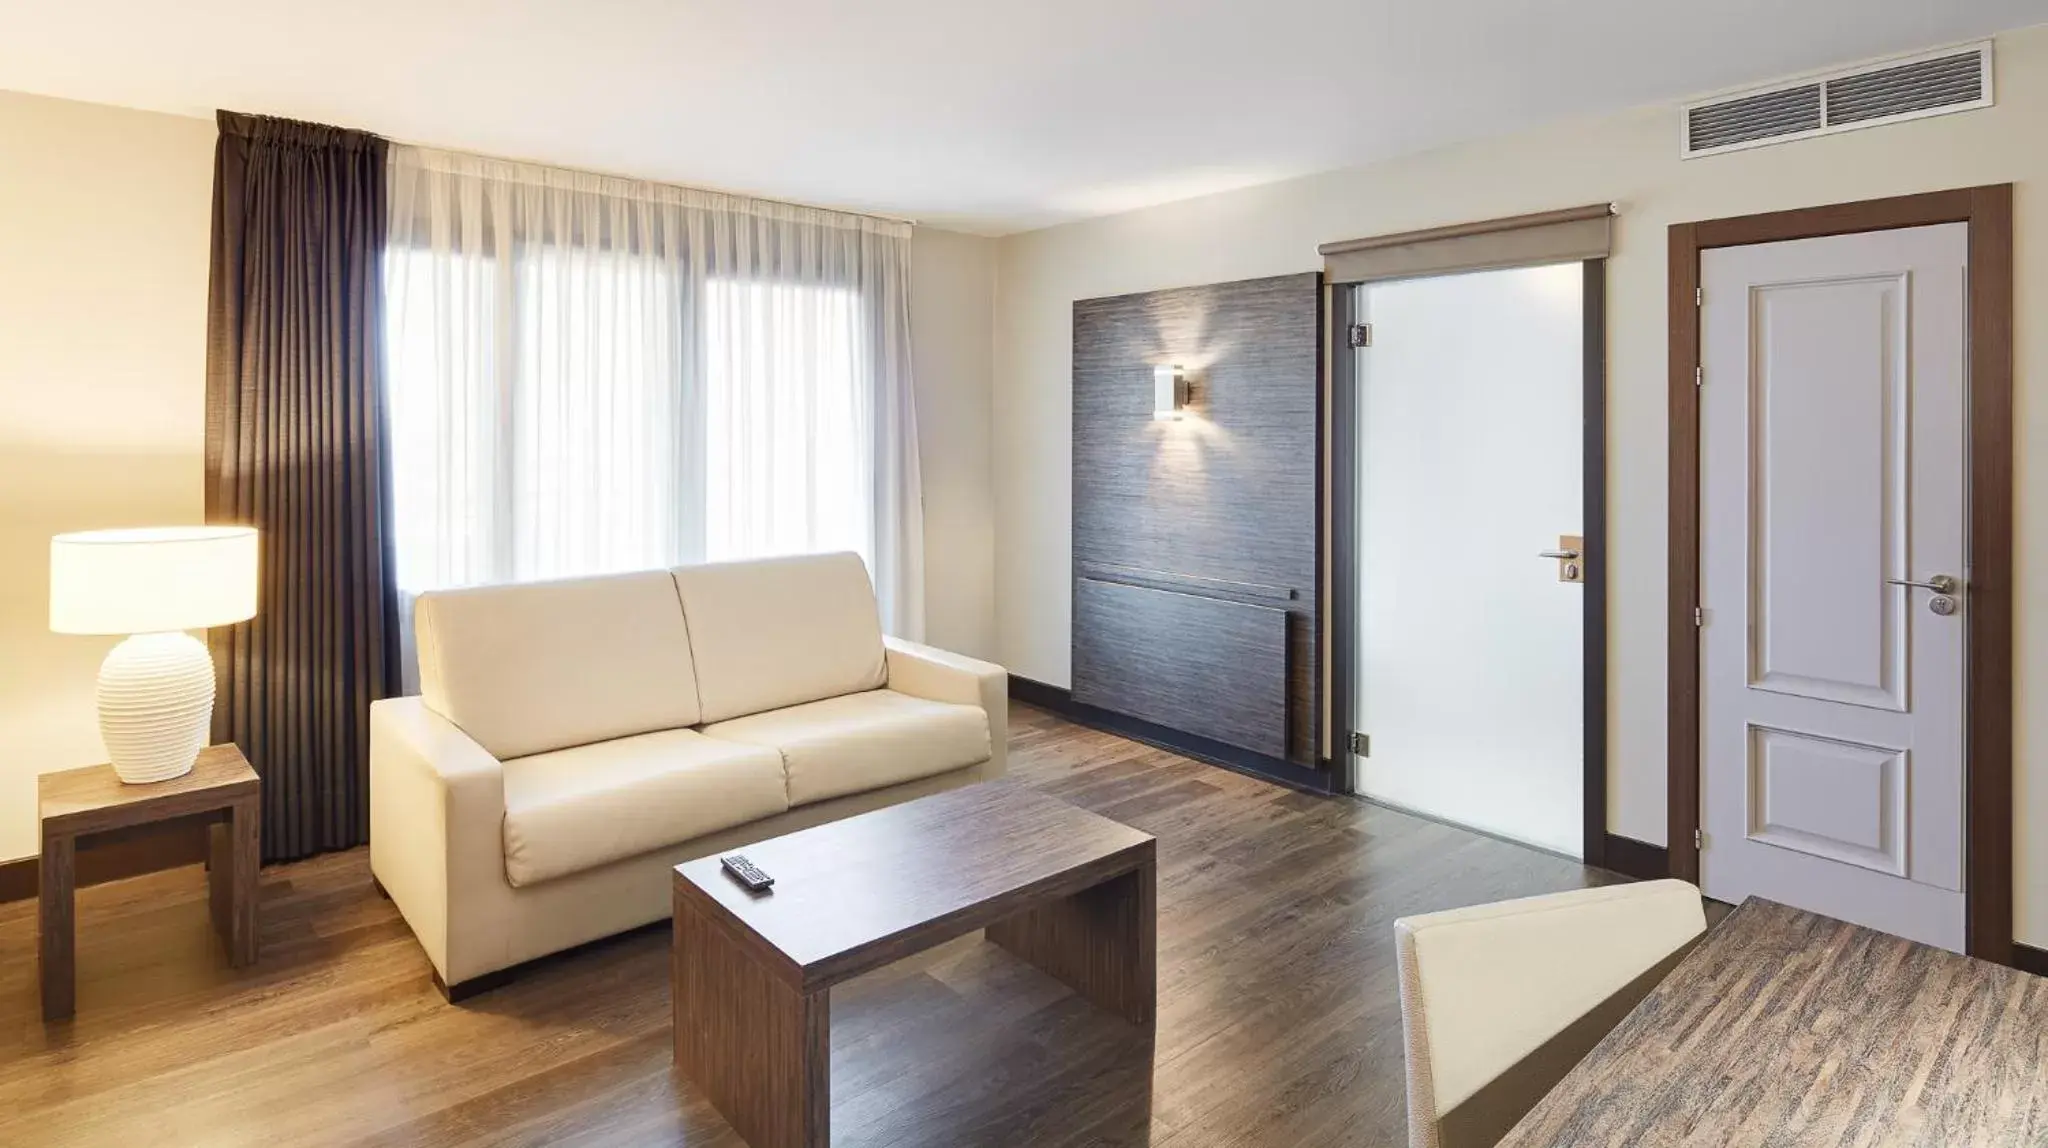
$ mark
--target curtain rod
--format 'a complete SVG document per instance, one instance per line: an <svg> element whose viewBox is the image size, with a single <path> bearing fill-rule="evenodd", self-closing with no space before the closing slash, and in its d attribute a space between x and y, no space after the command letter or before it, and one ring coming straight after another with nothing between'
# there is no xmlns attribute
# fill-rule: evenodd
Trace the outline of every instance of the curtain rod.
<svg viewBox="0 0 2048 1148"><path fill-rule="evenodd" d="M361 129L343 128L318 122L260 113L235 112L217 108L213 115L220 130L229 131L229 122L270 121L301 124L306 127L381 139L390 144L422 151L462 156L483 161L535 167L564 173L645 184L688 193L711 195L809 211L850 216L908 227L919 226L919 221L913 218L806 203L754 194L673 182L588 168L580 168L539 160L491 155L462 149L400 139Z"/></svg>
<svg viewBox="0 0 2048 1148"><path fill-rule="evenodd" d="M546 161L494 155L408 140L390 139L392 144L420 151L459 156L481 161L533 167L573 175L644 184L686 193L720 196L737 200L746 200L773 206L849 216L909 227L918 226L919 221L913 218L813 204L749 193L655 179L590 168L574 167Z"/></svg>

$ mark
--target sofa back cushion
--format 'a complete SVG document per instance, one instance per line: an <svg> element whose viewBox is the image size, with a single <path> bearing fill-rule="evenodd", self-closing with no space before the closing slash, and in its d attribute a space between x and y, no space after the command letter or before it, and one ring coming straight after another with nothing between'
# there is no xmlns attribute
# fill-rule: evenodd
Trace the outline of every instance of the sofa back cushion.
<svg viewBox="0 0 2048 1148"><path fill-rule="evenodd" d="M424 702L502 760L625 736L693 725L700 720L696 678L686 624L673 579L665 570L624 575L461 589L422 594L415 607L415 629Z"/></svg>
<svg viewBox="0 0 2048 1148"><path fill-rule="evenodd" d="M680 567L672 572L681 597L697 669L703 722L714 722L880 687L886 683L885 655L876 600L862 559L851 552Z"/></svg>

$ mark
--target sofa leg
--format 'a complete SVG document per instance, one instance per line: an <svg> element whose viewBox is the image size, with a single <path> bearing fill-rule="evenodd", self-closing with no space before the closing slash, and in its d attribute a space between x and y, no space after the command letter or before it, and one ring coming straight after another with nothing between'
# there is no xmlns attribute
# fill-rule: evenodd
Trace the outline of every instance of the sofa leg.
<svg viewBox="0 0 2048 1148"><path fill-rule="evenodd" d="M437 971L432 973L432 979L436 988L449 1004L459 1004L473 997L501 987L516 979L523 966L515 966L468 979L451 986L445 983Z"/></svg>
<svg viewBox="0 0 2048 1148"><path fill-rule="evenodd" d="M459 1003L473 996L494 990L518 979L529 972L538 971L572 960L594 949L629 942L633 938L659 934L665 938L671 926L668 919L664 918L606 937L600 938L518 964L479 975L450 986L445 984L437 971L433 972L433 982L438 990L449 1003Z"/></svg>

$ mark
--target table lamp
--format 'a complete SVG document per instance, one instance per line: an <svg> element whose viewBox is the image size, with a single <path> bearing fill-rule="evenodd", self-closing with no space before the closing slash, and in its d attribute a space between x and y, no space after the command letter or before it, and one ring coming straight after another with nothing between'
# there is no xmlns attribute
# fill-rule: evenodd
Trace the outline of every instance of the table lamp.
<svg viewBox="0 0 2048 1148"><path fill-rule="evenodd" d="M99 671L97 695L100 729L112 766L122 782L137 784L171 779L189 772L209 738L216 674L206 645L185 631L242 622L255 614L257 595L257 531L245 526L195 526L92 531L57 535L51 542L50 629L61 634L130 635L108 654Z"/></svg>

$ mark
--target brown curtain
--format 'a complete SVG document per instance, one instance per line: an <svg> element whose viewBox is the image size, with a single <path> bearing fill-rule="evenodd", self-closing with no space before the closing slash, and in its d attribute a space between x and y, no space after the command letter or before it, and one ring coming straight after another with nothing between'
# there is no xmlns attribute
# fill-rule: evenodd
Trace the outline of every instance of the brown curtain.
<svg viewBox="0 0 2048 1148"><path fill-rule="evenodd" d="M267 862L362 844L368 834L368 706L399 691L400 670L384 453L381 260L386 231L386 141L364 133L292 121L221 112L216 156L207 367L207 520L251 524L260 530L261 578L256 618L210 634L219 678L213 738L238 743L263 779L263 855Z"/></svg>

